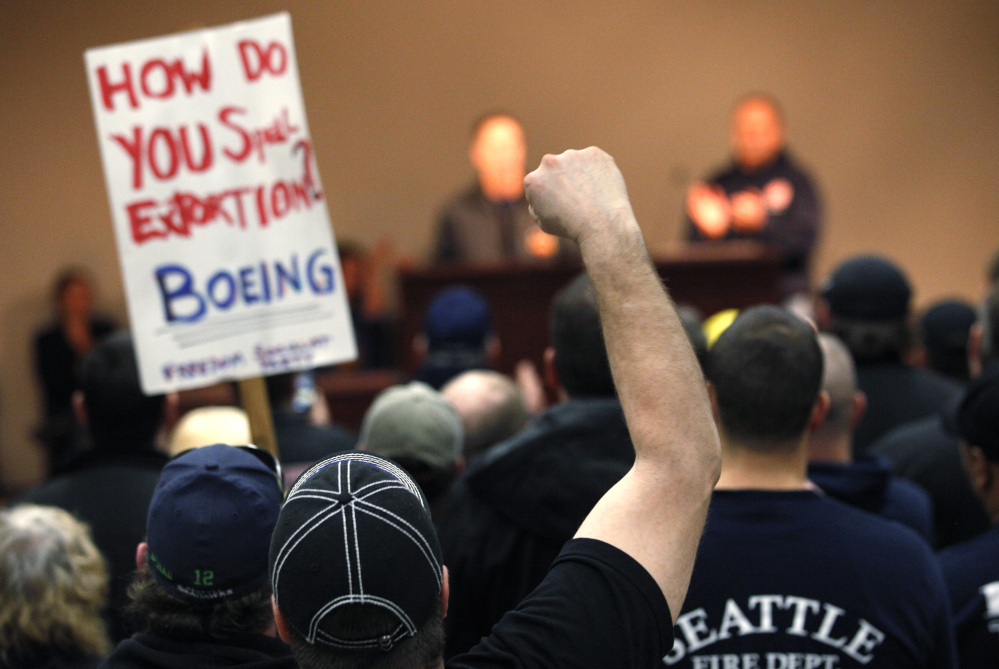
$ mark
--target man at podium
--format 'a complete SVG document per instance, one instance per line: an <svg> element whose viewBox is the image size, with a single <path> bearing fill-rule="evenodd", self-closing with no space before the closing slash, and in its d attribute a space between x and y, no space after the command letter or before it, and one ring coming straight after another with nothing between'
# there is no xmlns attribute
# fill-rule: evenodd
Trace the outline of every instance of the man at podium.
<svg viewBox="0 0 999 669"><path fill-rule="evenodd" d="M527 260L552 258L574 252L565 247L567 243L543 232L529 215L523 182L526 171L526 143L521 123L512 115L505 112L492 112L482 116L473 124L469 149L469 159L476 173L476 183L457 195L444 209L439 219L432 261L492 262L502 260Z"/></svg>
<svg viewBox="0 0 999 669"><path fill-rule="evenodd" d="M742 98L734 107L731 130L732 164L706 179L691 186L686 196L686 211L688 218L688 240L697 243L745 239L758 241L776 248L782 255L780 290L785 299L808 291L811 260L821 224L821 210L819 198L810 176L791 159L785 147L785 123L777 102L766 95L754 94Z"/></svg>

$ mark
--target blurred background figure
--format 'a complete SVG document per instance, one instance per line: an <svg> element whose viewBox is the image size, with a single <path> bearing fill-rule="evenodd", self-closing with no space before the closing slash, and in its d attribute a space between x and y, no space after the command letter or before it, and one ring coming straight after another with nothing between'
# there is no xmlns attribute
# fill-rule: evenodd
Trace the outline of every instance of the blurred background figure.
<svg viewBox="0 0 999 669"><path fill-rule="evenodd" d="M566 243L541 231L529 213L523 185L527 152L523 128L517 118L507 112L491 112L480 117L473 123L468 153L470 162L476 173L476 183L455 197L445 208L439 219L432 261L491 262L504 259L550 258L576 254Z"/></svg>
<svg viewBox="0 0 999 669"><path fill-rule="evenodd" d="M451 484L464 467L465 459L462 453L464 431L461 419L450 402L437 391L420 382L411 382L405 385L392 386L378 394L364 418L358 442L358 448L393 460L409 473L422 490L430 506L432 516L436 516L437 507L450 488Z"/></svg>
<svg viewBox="0 0 999 669"><path fill-rule="evenodd" d="M311 383L311 372L303 372L272 375L265 378L270 404L275 437L281 461L289 478L296 477L310 465L339 451L353 449L357 441L357 434L346 428L329 422L328 413L325 408L325 398L313 388L304 393L299 380L304 379ZM313 420L313 410L318 404L322 420ZM299 402L295 400L303 395L307 398Z"/></svg>
<svg viewBox="0 0 999 669"><path fill-rule="evenodd" d="M990 525L989 519L979 502L964 470L957 436L945 428L942 410L922 419L896 427L871 445L870 452L890 460L896 473L919 484L930 494L934 506L937 549L963 542L986 531ZM995 284L980 306L978 320L971 328L968 346L968 364L971 377L976 378L983 370L999 363L999 284Z"/></svg>
<svg viewBox="0 0 999 669"><path fill-rule="evenodd" d="M518 433L527 424L529 417L528 409L520 389L509 377L491 370L472 370L461 374L447 383L441 390L442 395L452 403L462 420L464 428L464 457L469 460L496 444Z"/></svg>
<svg viewBox="0 0 999 669"><path fill-rule="evenodd" d="M358 359L354 366L363 370L388 368L397 364L397 324L388 307L388 282L394 281L395 263L392 244L387 240L382 240L370 253L358 242L344 241L339 243L338 248L345 289L347 293L358 351Z"/></svg>
<svg viewBox="0 0 999 669"><path fill-rule="evenodd" d="M994 667L999 660L999 563L996 558L999 553L999 431L999 365L992 365L973 381L957 407L948 416L948 428L960 441L961 457L971 484L991 522L991 529L980 536L941 552L938 557L950 592L961 667Z"/></svg>
<svg viewBox="0 0 999 669"><path fill-rule="evenodd" d="M173 457L193 448L219 443L234 445L243 445L251 443L252 439L248 416L243 409L232 406L206 406L193 409L185 413L177 422L172 430L167 443L168 456Z"/></svg>
<svg viewBox="0 0 999 669"><path fill-rule="evenodd" d="M17 501L56 506L72 513L90 527L96 544L107 561L111 580L111 597L106 616L113 642L127 637L134 631L124 613L129 578L135 567L135 548L146 532L146 513L162 468L168 458L157 449L157 438L161 430L172 426L175 417L176 395L146 396L141 389L132 339L128 332L117 332L104 338L84 359L81 371L81 392L75 396L74 403L80 423L87 429L92 447L68 464L64 471L30 490Z"/></svg>
<svg viewBox="0 0 999 669"><path fill-rule="evenodd" d="M817 307L817 319L820 329L836 335L848 348L855 362L858 385L867 397L867 411L855 430L853 447L856 455L865 454L871 444L890 430L903 424L936 414L958 398L961 391L960 384L935 372L907 364L911 343L911 285L903 270L888 259L875 255L859 255L848 259L835 268L823 285Z"/></svg>
<svg viewBox="0 0 999 669"><path fill-rule="evenodd" d="M82 448L80 428L72 408L72 395L80 386L80 366L84 357L97 342L115 329L115 324L110 318L94 313L94 295L90 273L79 266L64 269L57 277L53 289L55 321L36 334L34 340L34 367L41 387L44 413L37 434L47 452L49 473L57 472Z"/></svg>
<svg viewBox="0 0 999 669"><path fill-rule="evenodd" d="M423 334L413 343L420 362L415 375L416 379L438 389L455 376L467 370L493 368L500 355L500 342L493 332L490 305L482 294L466 286L452 286L439 292L430 303L425 314Z"/></svg>
<svg viewBox="0 0 999 669"><path fill-rule="evenodd" d="M100 611L104 607L108 589L108 577L103 558L91 540L88 528L62 509L33 505L23 505L0 512L0 666L5 669L34 668L93 668L111 649Z"/></svg>
<svg viewBox="0 0 999 669"><path fill-rule="evenodd" d="M818 194L811 178L790 156L786 149L786 129L784 117L777 101L764 94L751 94L738 101L732 114L731 131L732 164L689 188L687 195L688 240L692 242L750 239L774 246L783 256L781 291L785 300L809 292L812 257L821 227L821 208Z"/></svg>
<svg viewBox="0 0 999 669"><path fill-rule="evenodd" d="M914 364L928 368L961 383L967 383L970 377L968 363L968 344L970 331L977 318L975 307L961 300L941 300L925 309L918 320L916 331L916 339L909 359Z"/></svg>

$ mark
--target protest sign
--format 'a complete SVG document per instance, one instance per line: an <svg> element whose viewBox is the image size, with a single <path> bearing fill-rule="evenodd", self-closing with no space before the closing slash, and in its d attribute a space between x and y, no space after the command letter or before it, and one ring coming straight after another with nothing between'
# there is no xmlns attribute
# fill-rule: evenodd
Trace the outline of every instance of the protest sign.
<svg viewBox="0 0 999 669"><path fill-rule="evenodd" d="M85 63L143 388L148 394L204 386L226 379L244 379L347 361L357 356L343 282L303 104L289 14L280 14L232 25L87 50Z"/></svg>

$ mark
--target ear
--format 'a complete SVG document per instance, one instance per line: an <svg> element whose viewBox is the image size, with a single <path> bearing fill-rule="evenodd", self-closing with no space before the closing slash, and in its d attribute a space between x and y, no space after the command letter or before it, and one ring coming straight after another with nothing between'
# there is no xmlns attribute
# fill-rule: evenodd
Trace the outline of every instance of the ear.
<svg viewBox="0 0 999 669"><path fill-rule="evenodd" d="M719 405L715 388L710 381L705 381L705 383L711 405L713 418L717 426L721 426Z"/></svg>
<svg viewBox="0 0 999 669"><path fill-rule="evenodd" d="M855 430L866 413L868 404L866 394L861 391L857 391L854 395L851 409L850 424L851 433Z"/></svg>
<svg viewBox="0 0 999 669"><path fill-rule="evenodd" d="M810 434L820 427L824 421L830 405L830 397L827 391L821 389L813 405L807 426L807 430Z"/></svg>
<svg viewBox="0 0 999 669"><path fill-rule="evenodd" d="M71 397L73 411L78 424L86 428L90 425L87 416L85 398L83 392L79 390L73 391L72 398Z"/></svg>
<svg viewBox="0 0 999 669"><path fill-rule="evenodd" d="M820 296L816 296L814 303L815 322L820 332L828 331L832 319L831 314L831 310L827 301Z"/></svg>
<svg viewBox="0 0 999 669"><path fill-rule="evenodd" d="M554 392L558 392L561 387L557 372L555 365L555 361L556 353L554 348L549 346L545 350L543 356L543 380L545 387Z"/></svg>
<svg viewBox="0 0 999 669"><path fill-rule="evenodd" d="M490 334L487 339L485 345L485 349L488 363L491 369L498 368L502 352L502 345L500 339L494 334Z"/></svg>
<svg viewBox="0 0 999 669"><path fill-rule="evenodd" d="M447 566L443 566L443 576L441 592L441 605L442 619L446 619L449 600L449 574Z"/></svg>
<svg viewBox="0 0 999 669"><path fill-rule="evenodd" d="M147 561L148 555L148 544L145 542L141 542L137 545L135 561L136 559L136 567L140 572L145 569L148 563Z"/></svg>
<svg viewBox="0 0 999 669"><path fill-rule="evenodd" d="M417 334L414 338L411 347L414 355L417 361L421 361L426 357L429 346L426 336L422 334Z"/></svg>
<svg viewBox="0 0 999 669"><path fill-rule="evenodd" d="M290 643L290 636L288 623L284 618L280 611L273 594L271 598L272 604L272 610L276 628L280 639L286 643Z"/></svg>
<svg viewBox="0 0 999 669"><path fill-rule="evenodd" d="M967 354L970 377L973 378L977 377L982 371L982 345L984 328L981 322L976 322L970 327L967 349Z"/></svg>
<svg viewBox="0 0 999 669"><path fill-rule="evenodd" d="M971 446L962 441L961 446L962 461L972 487L980 497L990 487L992 478L989 463L982 449L976 446Z"/></svg>

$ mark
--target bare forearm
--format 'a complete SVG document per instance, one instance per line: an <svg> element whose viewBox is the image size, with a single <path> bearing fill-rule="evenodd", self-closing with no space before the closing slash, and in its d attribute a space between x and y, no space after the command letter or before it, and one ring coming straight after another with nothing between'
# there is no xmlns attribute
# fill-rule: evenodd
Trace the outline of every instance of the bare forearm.
<svg viewBox="0 0 999 669"><path fill-rule="evenodd" d="M580 241L580 251L597 296L608 354L638 458L670 459L675 465L678 457L695 456L702 446L708 459L716 458L717 439L701 371L677 314L648 255L641 232L629 208L618 212L607 224L595 228Z"/></svg>

